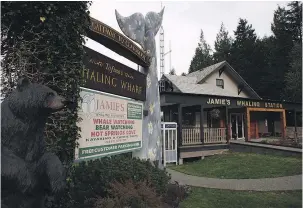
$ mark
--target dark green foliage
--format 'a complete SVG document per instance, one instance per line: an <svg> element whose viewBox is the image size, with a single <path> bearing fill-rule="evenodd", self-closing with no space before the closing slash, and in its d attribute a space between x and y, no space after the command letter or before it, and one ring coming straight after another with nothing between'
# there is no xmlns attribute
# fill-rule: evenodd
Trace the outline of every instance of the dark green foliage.
<svg viewBox="0 0 303 208"><path fill-rule="evenodd" d="M16 80L22 75L29 78L33 82L38 82L50 87L57 91L60 90L60 95L77 103L79 96L79 87L81 83L81 76L80 72L83 67L82 61L84 53L83 48L84 40L84 36L89 25L89 15L88 8L90 4L87 2L34 2L1 2L1 55L3 56L2 65L2 93L6 97L16 85ZM48 146L54 152L65 162L69 162L73 160L76 141L79 136L79 128L75 125L78 119L76 105L68 109L54 115L47 121L46 136Z"/></svg>
<svg viewBox="0 0 303 208"><path fill-rule="evenodd" d="M295 102L302 102L302 44L298 43L296 43L293 48L290 54L291 58L291 67L287 73L286 71L285 80L285 87L283 92L286 99Z"/></svg>
<svg viewBox="0 0 303 208"><path fill-rule="evenodd" d="M210 44L207 44L204 38L204 35L202 30L201 29L200 39L200 43L199 41L198 46L196 49L195 54L191 62L189 69L189 73L196 71L211 65L213 64L213 58L211 54L211 49L209 45Z"/></svg>
<svg viewBox="0 0 303 208"><path fill-rule="evenodd" d="M135 182L144 181L148 180L158 195L162 195L166 192L168 183L170 179L166 172L155 167L148 161L144 161L134 158L127 157L123 155L119 155L111 157L105 157L99 160L79 163L72 168L69 180L70 182L70 189L68 195L71 199L66 199L69 203L64 207L79 208L88 207L92 205L85 200L101 197L105 197L109 196L110 183L116 181L122 183L132 179Z"/></svg>
<svg viewBox="0 0 303 208"><path fill-rule="evenodd" d="M233 68L245 79L243 80L247 80L250 85L248 78L250 72L254 70L254 62L253 58L255 50L255 46L257 38L256 33L255 35L255 30L253 29L251 24L248 24L247 20L243 19L240 19L237 28L235 32L234 30L235 39L232 45L232 50L231 57L232 55L231 64Z"/></svg>
<svg viewBox="0 0 303 208"><path fill-rule="evenodd" d="M220 29L220 30L216 37L215 46L215 51L213 55L214 59L214 62L217 63L223 61L225 61L230 62L231 54L231 50L233 41L225 27L223 23L222 22Z"/></svg>
<svg viewBox="0 0 303 208"><path fill-rule="evenodd" d="M266 57L267 49L264 44L262 39L258 39L254 29L253 29L252 25L248 23L246 19L240 19L236 31L234 31L235 39L232 45L230 60L231 65L258 94L262 97L266 97L266 93L268 93L268 89L269 85L265 84L259 84L263 82L266 83L269 76L266 71L267 65L265 57Z"/></svg>
<svg viewBox="0 0 303 208"><path fill-rule="evenodd" d="M271 93L271 97L274 99L290 99L290 98L287 94L291 92L289 90L285 93L284 89L288 89L293 88L288 86L289 82L286 80L288 76L287 75L289 71L293 70L291 64L293 57L291 53L296 42L302 44L302 3L296 2L289 3L287 8L283 8L279 7L274 13L273 24L272 22L271 28L274 34L272 41L271 53L269 56L269 62L270 64L268 70L274 74L271 84L276 87ZM291 101L300 100L301 96L296 95L296 98L291 98Z"/></svg>
<svg viewBox="0 0 303 208"><path fill-rule="evenodd" d="M293 41L302 43L302 3L298 1L293 1L288 4L289 8L289 9L287 12L288 19L290 26L290 33L291 31Z"/></svg>

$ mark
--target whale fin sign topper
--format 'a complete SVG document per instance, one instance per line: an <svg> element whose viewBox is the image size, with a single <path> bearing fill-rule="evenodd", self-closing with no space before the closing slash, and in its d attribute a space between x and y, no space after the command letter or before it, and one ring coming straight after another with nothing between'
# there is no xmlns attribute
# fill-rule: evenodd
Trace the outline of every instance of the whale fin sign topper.
<svg viewBox="0 0 303 208"><path fill-rule="evenodd" d="M140 13L135 13L128 17L124 17L119 14L117 10L115 10L116 18L119 26L123 33L129 38L137 43L144 49L145 49L144 40L145 32L150 31L150 29L153 33L155 37L162 23L164 8L163 8L160 13L150 12L147 13L145 17Z"/></svg>
<svg viewBox="0 0 303 208"><path fill-rule="evenodd" d="M140 68L141 72L147 74L146 93L146 100L144 103L144 110L148 111L148 115L143 118L143 127L142 149L133 153L133 156L138 157L142 159L149 159L152 161L160 161L160 157L161 149L160 145L161 131L160 99L159 95L157 71L157 67L156 44L155 37L162 23L164 7L160 13L152 12L148 12L145 17L139 13L132 14L131 16L125 17L121 16L117 11L115 11L118 24L123 33L129 38L142 46L143 49L151 59L151 65L147 68Z"/></svg>

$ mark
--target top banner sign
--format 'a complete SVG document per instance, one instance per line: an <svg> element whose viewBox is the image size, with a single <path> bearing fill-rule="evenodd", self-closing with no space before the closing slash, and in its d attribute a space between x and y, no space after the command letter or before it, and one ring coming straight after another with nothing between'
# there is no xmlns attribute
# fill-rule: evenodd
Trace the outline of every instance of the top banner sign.
<svg viewBox="0 0 303 208"><path fill-rule="evenodd" d="M106 47L112 50L130 60L144 67L148 67L150 64L150 58L146 53L145 51L141 49L133 42L125 36L114 29L103 23L93 18L89 18L91 19L91 24L90 29L87 34L89 38L90 38L100 43Z"/></svg>

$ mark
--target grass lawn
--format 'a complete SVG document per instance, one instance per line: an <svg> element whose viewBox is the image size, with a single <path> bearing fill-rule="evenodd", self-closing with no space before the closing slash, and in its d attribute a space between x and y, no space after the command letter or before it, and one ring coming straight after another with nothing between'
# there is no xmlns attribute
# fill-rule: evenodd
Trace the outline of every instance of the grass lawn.
<svg viewBox="0 0 303 208"><path fill-rule="evenodd" d="M270 192L263 192L241 191L235 191L215 189L199 188L193 187L192 192L187 199L181 203L181 208L302 208L302 191Z"/></svg>
<svg viewBox="0 0 303 208"><path fill-rule="evenodd" d="M220 155L216 155L207 157L203 160L197 160L199 161L185 163L184 165L174 166L170 166L169 168L186 174L206 177L217 178L242 179L265 178L272 177L287 176L299 174L302 174L302 159L297 157L288 157L268 155L257 154L249 153L237 153L230 152Z"/></svg>

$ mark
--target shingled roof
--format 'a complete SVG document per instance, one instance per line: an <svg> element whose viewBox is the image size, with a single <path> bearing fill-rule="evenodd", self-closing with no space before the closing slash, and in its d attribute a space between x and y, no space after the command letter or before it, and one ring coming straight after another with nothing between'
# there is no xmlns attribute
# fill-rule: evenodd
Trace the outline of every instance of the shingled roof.
<svg viewBox="0 0 303 208"><path fill-rule="evenodd" d="M221 61L223 62L220 62L216 64L212 65L202 69L188 74L187 77L196 77L197 79L197 83L198 83L203 79L209 75L216 70L224 66L225 65L225 61Z"/></svg>
<svg viewBox="0 0 303 208"><path fill-rule="evenodd" d="M183 93L202 94L214 95L225 96L229 93L227 89L223 89L203 82L213 73L219 70L226 65L226 70L228 70L230 75L239 83L242 83L247 92L254 98L261 99L259 95L254 91L236 71L225 61L223 61L216 64L207 67L197 71L191 73L186 76L170 75L164 74L166 75L162 75L173 84L176 89ZM235 93L230 92L230 96ZM241 97L239 95L235 97Z"/></svg>

